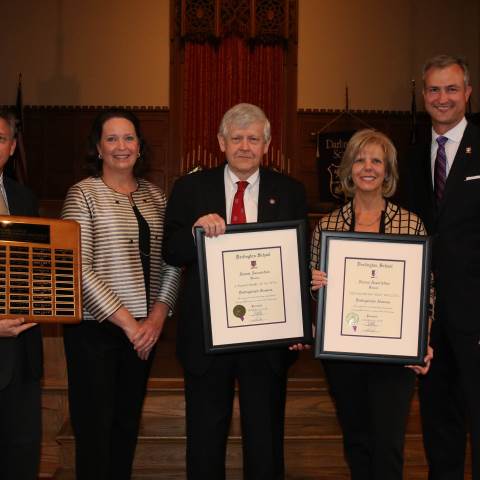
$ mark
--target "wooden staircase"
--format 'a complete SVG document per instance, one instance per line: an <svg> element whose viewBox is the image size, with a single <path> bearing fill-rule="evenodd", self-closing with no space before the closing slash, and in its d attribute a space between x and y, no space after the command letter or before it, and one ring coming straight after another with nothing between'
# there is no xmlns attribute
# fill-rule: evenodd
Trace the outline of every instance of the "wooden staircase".
<svg viewBox="0 0 480 480"><path fill-rule="evenodd" d="M342 441L333 406L323 378L309 379L293 378L289 381L285 430L285 447L287 478L297 480L343 480L349 478L342 451ZM185 478L185 438L183 384L181 379L155 379L150 382L148 394L146 399L134 466L134 479L180 480ZM418 410L416 401L413 406L408 429L406 456L407 479L416 479L425 478L425 461L418 426ZM233 480L242 479L241 436L238 405L236 401L227 452L227 478ZM74 453L74 441L70 425L67 421L57 437L61 450L61 467L54 479L73 479Z"/></svg>
<svg viewBox="0 0 480 480"><path fill-rule="evenodd" d="M313 359L311 352L302 352L298 361L291 367L286 408L285 440L286 480L346 480L350 477L343 458L341 433L320 363ZM185 480L185 436L183 382L181 369L175 359L172 334L167 332L159 346L153 368L144 407L134 466L133 480ZM47 348L52 352L56 352L56 361L46 363L47 373L43 396L44 422L44 437L42 455L42 479L74 480L74 440L68 417L66 380L61 339L47 339ZM422 443L418 401L415 396L411 410L407 430L405 454L405 480L426 480L427 472ZM236 400L227 451L227 480L242 480L242 457L238 402Z"/></svg>

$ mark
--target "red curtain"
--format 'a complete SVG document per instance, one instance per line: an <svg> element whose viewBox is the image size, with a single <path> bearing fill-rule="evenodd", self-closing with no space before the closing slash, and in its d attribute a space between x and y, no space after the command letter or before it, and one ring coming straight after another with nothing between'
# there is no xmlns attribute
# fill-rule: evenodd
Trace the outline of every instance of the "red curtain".
<svg viewBox="0 0 480 480"><path fill-rule="evenodd" d="M224 113L231 107L240 102L246 102L256 104L264 110L271 123L272 131L272 140L268 156L264 158L264 163L279 170L285 170L285 160L282 150L284 131L283 123L285 78L284 65L285 49L280 45L250 45L243 39L236 37L226 37L218 44L186 42L184 53L184 87L183 122L184 128L182 169L184 174L198 166L209 168L223 163L224 159L218 145L216 136L219 124Z"/></svg>

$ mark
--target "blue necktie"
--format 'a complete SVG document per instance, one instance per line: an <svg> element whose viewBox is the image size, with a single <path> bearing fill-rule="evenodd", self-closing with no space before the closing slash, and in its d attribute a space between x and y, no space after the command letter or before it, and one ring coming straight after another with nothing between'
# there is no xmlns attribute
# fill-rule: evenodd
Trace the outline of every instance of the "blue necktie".
<svg viewBox="0 0 480 480"><path fill-rule="evenodd" d="M446 170L447 162L445 147L448 138L440 135L437 139L438 147L435 161L434 170L434 189L437 205L441 202L444 193L447 174Z"/></svg>

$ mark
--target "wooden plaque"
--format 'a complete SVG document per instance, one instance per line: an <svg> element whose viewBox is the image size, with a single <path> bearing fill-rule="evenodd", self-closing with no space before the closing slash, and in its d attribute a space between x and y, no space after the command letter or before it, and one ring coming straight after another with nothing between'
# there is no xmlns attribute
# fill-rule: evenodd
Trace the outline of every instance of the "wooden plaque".
<svg viewBox="0 0 480 480"><path fill-rule="evenodd" d="M81 300L81 270L80 225L74 221L35 217L0 216L0 318L10 318L23 317L27 321L43 322L76 323L80 321L82 313Z"/></svg>

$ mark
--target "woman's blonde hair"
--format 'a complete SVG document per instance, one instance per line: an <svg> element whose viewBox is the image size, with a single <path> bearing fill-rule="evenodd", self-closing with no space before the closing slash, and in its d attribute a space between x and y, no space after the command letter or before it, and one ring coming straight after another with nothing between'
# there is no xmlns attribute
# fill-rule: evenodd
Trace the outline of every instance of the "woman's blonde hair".
<svg viewBox="0 0 480 480"><path fill-rule="evenodd" d="M398 182L397 152L395 147L390 139L384 134L373 129L364 129L355 133L348 142L347 146L338 169L338 174L343 191L347 197L353 197L355 193L356 188L353 182L351 173L353 164L361 150L367 146L372 144L380 146L385 154L385 178L383 183L382 192L383 196L387 198L392 196L396 190Z"/></svg>

